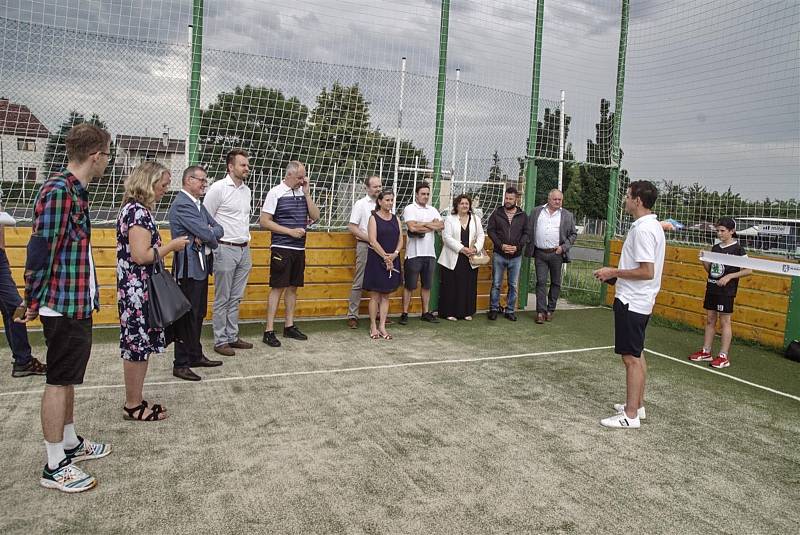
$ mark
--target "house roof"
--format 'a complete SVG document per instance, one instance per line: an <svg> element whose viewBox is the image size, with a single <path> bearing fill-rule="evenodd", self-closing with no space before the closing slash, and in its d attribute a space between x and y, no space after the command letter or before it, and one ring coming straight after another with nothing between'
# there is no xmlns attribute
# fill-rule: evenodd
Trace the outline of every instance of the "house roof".
<svg viewBox="0 0 800 535"><path fill-rule="evenodd" d="M27 106L11 102L6 98L0 98L0 134L5 135L9 135L22 137L47 138L50 134L48 130L44 125L30 110Z"/></svg>
<svg viewBox="0 0 800 535"><path fill-rule="evenodd" d="M181 154L185 153L185 141L181 139L168 139L165 147L162 138L121 135L116 135L116 146L118 150L123 149L130 153L142 152L149 153L174 154Z"/></svg>

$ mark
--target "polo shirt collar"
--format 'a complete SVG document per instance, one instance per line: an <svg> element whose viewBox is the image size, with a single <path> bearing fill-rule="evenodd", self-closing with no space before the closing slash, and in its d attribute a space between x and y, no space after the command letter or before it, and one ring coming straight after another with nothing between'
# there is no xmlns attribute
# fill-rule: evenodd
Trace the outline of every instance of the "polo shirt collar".
<svg viewBox="0 0 800 535"><path fill-rule="evenodd" d="M226 184L238 189L247 186L247 185L243 180L241 186L236 186L236 185L230 174L226 174L226 175L225 179L223 179L226 183Z"/></svg>
<svg viewBox="0 0 800 535"><path fill-rule="evenodd" d="M652 213L651 213L637 219L632 223L631 228L635 227L642 223L646 220L650 220L657 219L657 218L656 214Z"/></svg>

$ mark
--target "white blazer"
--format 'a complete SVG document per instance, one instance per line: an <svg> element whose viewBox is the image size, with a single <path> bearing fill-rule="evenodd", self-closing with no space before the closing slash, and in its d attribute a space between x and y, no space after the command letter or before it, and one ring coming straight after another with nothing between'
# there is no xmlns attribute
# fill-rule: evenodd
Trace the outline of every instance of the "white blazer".
<svg viewBox="0 0 800 535"><path fill-rule="evenodd" d="M438 261L439 264L451 270L455 269L458 259L459 252L463 247L461 240L461 224L458 215L450 215L445 218L444 227L442 234L443 246ZM474 242L475 248L479 251L483 248L485 237L480 218L473 214L469 226L469 240L470 244Z"/></svg>

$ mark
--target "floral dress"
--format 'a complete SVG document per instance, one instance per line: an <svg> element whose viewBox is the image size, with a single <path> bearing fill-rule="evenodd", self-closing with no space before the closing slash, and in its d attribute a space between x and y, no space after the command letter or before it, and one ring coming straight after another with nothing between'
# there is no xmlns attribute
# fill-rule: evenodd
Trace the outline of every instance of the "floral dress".
<svg viewBox="0 0 800 535"><path fill-rule="evenodd" d="M135 263L131 256L129 237L129 229L133 226L139 226L151 232L151 247L161 246L161 238L150 211L143 205L137 202L129 201L121 209L117 222L117 294L120 323L120 345L122 359L134 361L146 361L150 353L164 353L166 345L163 330L148 327L148 278L152 272L152 264L142 266Z"/></svg>

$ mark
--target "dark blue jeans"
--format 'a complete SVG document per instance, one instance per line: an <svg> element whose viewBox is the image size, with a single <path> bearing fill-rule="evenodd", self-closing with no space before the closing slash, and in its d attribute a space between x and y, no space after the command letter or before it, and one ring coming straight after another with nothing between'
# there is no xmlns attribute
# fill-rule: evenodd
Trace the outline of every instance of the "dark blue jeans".
<svg viewBox="0 0 800 535"><path fill-rule="evenodd" d="M15 364L24 366L30 362L32 355L25 324L21 324L12 320L13 312L23 301L18 292L12 276L8 259L4 249L0 249L0 309L5 327L5 334L12 352Z"/></svg>

